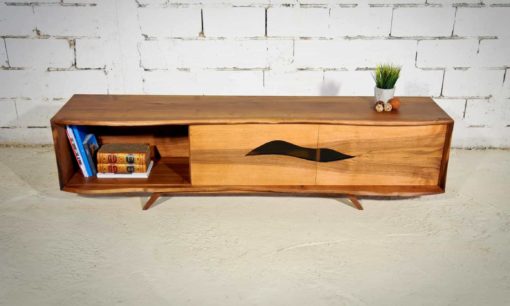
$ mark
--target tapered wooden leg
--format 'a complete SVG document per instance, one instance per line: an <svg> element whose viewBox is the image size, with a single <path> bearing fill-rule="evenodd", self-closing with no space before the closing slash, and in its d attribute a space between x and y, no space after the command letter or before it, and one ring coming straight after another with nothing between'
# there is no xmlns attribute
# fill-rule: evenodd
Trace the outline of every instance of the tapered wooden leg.
<svg viewBox="0 0 510 306"><path fill-rule="evenodd" d="M143 210L148 210L154 203L162 194L160 193L153 193L145 204L143 208Z"/></svg>
<svg viewBox="0 0 510 306"><path fill-rule="evenodd" d="M363 210L364 209L363 207L357 198L358 197L352 196L348 196L349 199L352 203L355 208L359 210Z"/></svg>

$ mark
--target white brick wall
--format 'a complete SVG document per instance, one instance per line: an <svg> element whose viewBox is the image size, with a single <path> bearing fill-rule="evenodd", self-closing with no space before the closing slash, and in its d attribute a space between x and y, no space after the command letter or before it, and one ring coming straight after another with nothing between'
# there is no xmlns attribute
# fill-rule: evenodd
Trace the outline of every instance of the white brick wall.
<svg viewBox="0 0 510 306"><path fill-rule="evenodd" d="M84 71L74 70L68 71L53 71L47 72L44 78L44 81L39 84L40 88L40 95L44 97L57 97L55 98L69 97L73 94L78 92L87 93L99 93L106 94L108 91L105 72L98 70L86 70Z"/></svg>
<svg viewBox="0 0 510 306"><path fill-rule="evenodd" d="M0 35L4 36L19 35L32 35L35 28L35 17L32 8L28 6L6 6L0 2Z"/></svg>
<svg viewBox="0 0 510 306"><path fill-rule="evenodd" d="M30 97L34 95L38 95L38 87L36 84L43 82L44 78L44 71L36 70L36 71L24 69L20 70L10 70L9 68L0 70L1 91L2 98Z"/></svg>
<svg viewBox="0 0 510 306"><path fill-rule="evenodd" d="M510 27L510 7L491 7L485 8L465 7L459 7L456 16L454 34L460 36L488 36L497 35L507 36L509 35L508 30Z"/></svg>
<svg viewBox="0 0 510 306"><path fill-rule="evenodd" d="M48 120L50 120L54 113L62 106L64 101L60 102L34 99L32 100L16 100L16 109L18 117L18 125L25 127L43 127L47 125Z"/></svg>
<svg viewBox="0 0 510 306"><path fill-rule="evenodd" d="M234 40L230 41L216 40L208 40L204 41L196 40L164 40L162 41L146 41L141 43L141 49L142 53L141 62L142 66L149 69L188 68L264 68L268 64L266 59L267 55L268 42L264 40Z"/></svg>
<svg viewBox="0 0 510 306"><path fill-rule="evenodd" d="M183 94L206 95L255 95L260 94L263 90L263 84L262 71L231 71L227 70L223 71L202 71L199 73L191 71L176 71L160 70L158 71L148 71L144 72L144 92L154 94Z"/></svg>
<svg viewBox="0 0 510 306"><path fill-rule="evenodd" d="M452 6L447 7L433 8L425 8L421 7L411 8L403 7L394 10L393 17L392 30L391 34L394 36L446 36L450 36L453 29L455 10Z"/></svg>
<svg viewBox="0 0 510 306"><path fill-rule="evenodd" d="M16 127L18 125L17 120L17 114L16 110L15 99L0 99L1 106L0 119L0 128L12 127Z"/></svg>
<svg viewBox="0 0 510 306"><path fill-rule="evenodd" d="M0 40L0 67L6 67L8 66L7 53L5 46L5 42L4 40Z"/></svg>
<svg viewBox="0 0 510 306"><path fill-rule="evenodd" d="M319 95L323 90L323 71L268 71L264 73L264 94L269 95L287 95L291 92L296 95L303 95L310 96Z"/></svg>
<svg viewBox="0 0 510 306"><path fill-rule="evenodd" d="M143 76L143 91L147 93L156 94L201 94L196 75L197 74L190 71L164 70L159 70L157 71L144 71Z"/></svg>
<svg viewBox="0 0 510 306"><path fill-rule="evenodd" d="M450 67L470 67L475 64L479 45L479 41L476 39L449 39L445 40L423 40L418 42L417 62L417 66L421 68ZM457 52L458 50L462 50L462 52Z"/></svg>
<svg viewBox="0 0 510 306"><path fill-rule="evenodd" d="M199 8L146 8L138 10L138 16L143 36L144 35L151 37L198 37L201 30L201 12Z"/></svg>
<svg viewBox="0 0 510 306"><path fill-rule="evenodd" d="M506 69L505 80L503 85L503 89L502 94L504 97L510 97L510 69Z"/></svg>
<svg viewBox="0 0 510 306"><path fill-rule="evenodd" d="M60 71L28 70L24 70L0 70L0 77L2 89L1 93L4 97L15 98L30 98L34 99L45 98L49 99L58 98L66 99L75 93L108 93L106 74L100 70L68 70Z"/></svg>
<svg viewBox="0 0 510 306"><path fill-rule="evenodd" d="M214 8L204 9L203 13L204 23L204 29L206 25L205 36L210 37L263 37L265 34L265 8L255 8L237 7L235 8Z"/></svg>
<svg viewBox="0 0 510 306"><path fill-rule="evenodd" d="M61 36L100 36L102 30L106 24L111 21L113 16L108 14L98 6L33 6L35 17L36 27L42 35Z"/></svg>
<svg viewBox="0 0 510 306"><path fill-rule="evenodd" d="M437 97L441 95L442 80L443 72L442 70L430 70L418 69L411 67L405 67L401 71L402 75L398 82L395 94L399 95L416 96L428 96ZM419 79L419 82L415 81Z"/></svg>
<svg viewBox="0 0 510 306"><path fill-rule="evenodd" d="M370 67L374 68L379 63L390 62L405 66L414 66L417 41L406 40L370 39L372 40L354 39L356 40L299 40L295 42L295 48L294 53L295 61L295 65L301 68L349 68L353 69Z"/></svg>
<svg viewBox="0 0 510 306"><path fill-rule="evenodd" d="M329 29L329 9L323 8L299 8L277 7L275 8L269 8L267 12L267 32L268 36L273 36L282 37L286 36L293 37L326 37L330 36Z"/></svg>
<svg viewBox="0 0 510 306"><path fill-rule="evenodd" d="M323 89L321 93L328 95L373 95L374 90L372 82L373 82L372 76L370 71L326 71L325 73Z"/></svg>
<svg viewBox="0 0 510 306"><path fill-rule="evenodd" d="M492 120L493 119L492 115L496 110L496 101L491 98L489 99L467 99L465 118L465 122L468 126L477 127L484 127L493 125Z"/></svg>
<svg viewBox="0 0 510 306"><path fill-rule="evenodd" d="M74 59L74 51L70 46L69 41L61 39L26 39L9 38L5 39L7 48L9 49L9 62L11 67L32 68L69 68L73 65ZM33 51L37 49L37 53Z"/></svg>
<svg viewBox="0 0 510 306"><path fill-rule="evenodd" d="M502 89L502 82L504 75L504 70L489 70L473 69L474 68L466 70L446 70L444 79L443 94L445 96L460 97L486 97L498 92Z"/></svg>
<svg viewBox="0 0 510 306"><path fill-rule="evenodd" d="M76 55L76 68L102 68L106 66L112 62L112 57L116 55L110 53L109 46L110 42L102 39L77 39L75 43Z"/></svg>
<svg viewBox="0 0 510 306"><path fill-rule="evenodd" d="M355 7L335 7L331 9L331 17L330 28L332 36L338 37L345 36L386 36L390 34L391 23L387 21L391 19L392 11L392 7L385 7L369 8L365 6L359 6Z"/></svg>
<svg viewBox="0 0 510 306"><path fill-rule="evenodd" d="M396 89L397 95L431 96L456 120L453 143L457 147L510 147L510 17L510 2L506 0L266 0L127 0L123 1L69 0L0 0L0 142L47 143L51 141L48 119L73 93L188 94L262 95L373 95L373 68L380 63L394 63L402 66L402 74Z"/></svg>
<svg viewBox="0 0 510 306"><path fill-rule="evenodd" d="M502 37L498 39L489 39L480 41L479 52L479 60L477 64L481 66L492 67L499 67L508 66L510 62L510 36L506 37Z"/></svg>

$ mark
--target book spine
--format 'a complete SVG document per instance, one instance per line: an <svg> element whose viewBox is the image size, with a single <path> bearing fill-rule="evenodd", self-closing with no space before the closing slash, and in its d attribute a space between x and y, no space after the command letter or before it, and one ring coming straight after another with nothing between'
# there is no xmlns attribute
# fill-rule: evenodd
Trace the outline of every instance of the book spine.
<svg viewBox="0 0 510 306"><path fill-rule="evenodd" d="M97 155L97 161L99 165L99 163L106 164L127 164L146 165L148 158L148 154L144 153L135 153L131 154L123 153L105 153L99 152Z"/></svg>
<svg viewBox="0 0 510 306"><path fill-rule="evenodd" d="M84 177L88 177L88 175L84 164L81 156L76 145L76 142L73 131L72 131L71 127L67 126L66 129L66 133L68 137L70 144L76 159L82 173Z"/></svg>
<svg viewBox="0 0 510 306"><path fill-rule="evenodd" d="M146 165L132 164L112 164L98 163L97 168L98 172L103 173L144 173L148 170Z"/></svg>
<svg viewBox="0 0 510 306"><path fill-rule="evenodd" d="M92 172L91 167L89 164L83 145L83 132L79 126L71 126L72 131L73 131L75 142L81 157L87 174L86 177L89 177L93 175Z"/></svg>
<svg viewBox="0 0 510 306"><path fill-rule="evenodd" d="M96 174L96 170L94 166L94 161L92 156L90 150L86 149L88 148L84 148L84 149L89 166L90 164L91 176L97 175ZM85 147L85 143L82 145Z"/></svg>

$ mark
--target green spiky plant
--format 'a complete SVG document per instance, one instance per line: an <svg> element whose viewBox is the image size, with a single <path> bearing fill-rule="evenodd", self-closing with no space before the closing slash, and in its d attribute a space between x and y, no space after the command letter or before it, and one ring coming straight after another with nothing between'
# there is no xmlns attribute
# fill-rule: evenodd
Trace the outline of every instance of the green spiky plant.
<svg viewBox="0 0 510 306"><path fill-rule="evenodd" d="M376 68L374 78L376 83L376 87L382 89L393 89L399 77L401 67L389 64L383 64L381 65L377 65Z"/></svg>

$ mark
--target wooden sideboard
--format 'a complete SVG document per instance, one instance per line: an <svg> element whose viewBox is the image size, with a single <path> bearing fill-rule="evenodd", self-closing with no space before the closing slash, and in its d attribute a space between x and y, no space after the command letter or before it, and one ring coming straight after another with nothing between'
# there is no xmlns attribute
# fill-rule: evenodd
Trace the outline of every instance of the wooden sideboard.
<svg viewBox="0 0 510 306"><path fill-rule="evenodd" d="M363 209L355 196L412 196L441 193L445 191L446 177L453 121L432 99L424 97L402 97L400 110L388 113L377 113L372 109L373 97L304 97L282 96L173 96L119 95L74 95L51 120L59 176L60 188L65 191L86 194L149 193L153 194L143 209L148 209L159 196L169 194L297 194L301 195L348 196L357 208ZM85 125L95 134L100 143L147 143L151 145L156 162L149 179L110 179L84 178L78 168L65 133L65 125Z"/></svg>

